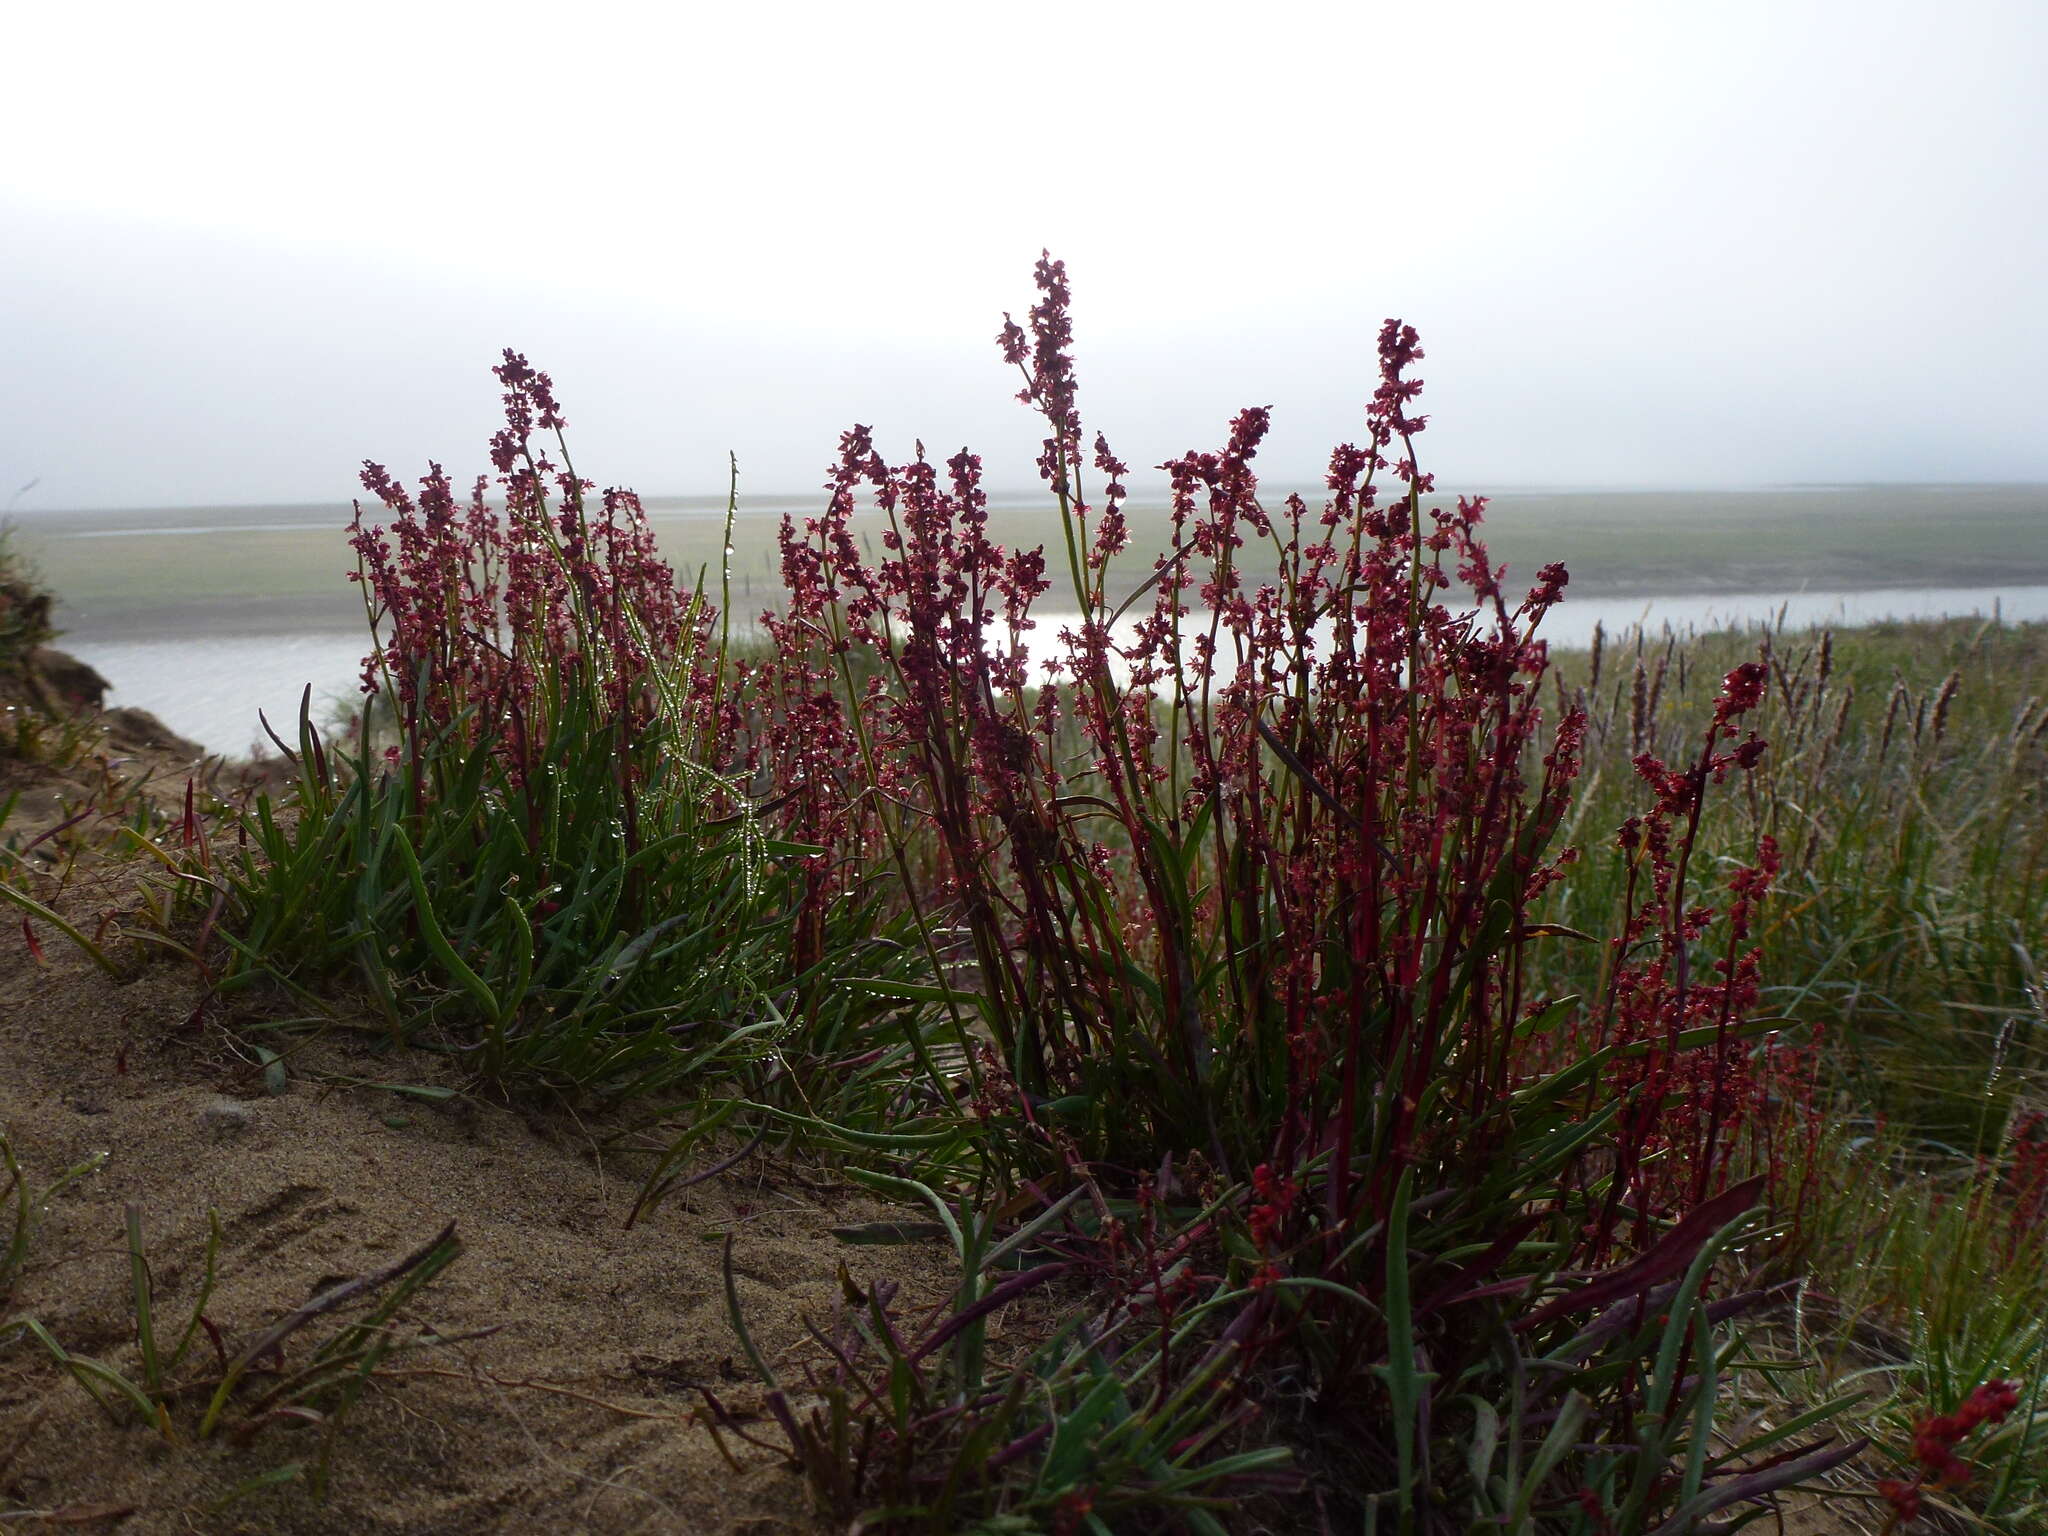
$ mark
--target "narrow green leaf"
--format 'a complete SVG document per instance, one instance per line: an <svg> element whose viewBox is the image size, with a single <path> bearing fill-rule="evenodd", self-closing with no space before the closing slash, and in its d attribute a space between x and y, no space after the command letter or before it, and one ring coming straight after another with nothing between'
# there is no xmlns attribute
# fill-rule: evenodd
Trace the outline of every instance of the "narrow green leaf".
<svg viewBox="0 0 2048 1536"><path fill-rule="evenodd" d="M503 1017L498 1001L490 989L456 952L443 933L435 913L417 856L403 827L395 827L394 843L412 891L415 913L423 936L432 952L455 980L476 1002L487 1020L497 1024Z"/></svg>

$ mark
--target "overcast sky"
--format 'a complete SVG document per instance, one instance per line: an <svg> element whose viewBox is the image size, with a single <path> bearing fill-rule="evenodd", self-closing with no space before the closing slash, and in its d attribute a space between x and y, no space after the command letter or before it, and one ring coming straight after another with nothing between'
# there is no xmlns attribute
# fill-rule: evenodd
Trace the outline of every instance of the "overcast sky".
<svg viewBox="0 0 2048 1536"><path fill-rule="evenodd" d="M1398 313L1424 332L1433 465L1447 481L1685 486L1791 481L2047 479L2048 7L2039 0L1495 4L901 4L164 4L13 7L0 133L0 502L38 476L19 508L345 499L364 455L413 473L430 454L464 475L483 466L497 348L517 345L556 375L582 470L659 495L719 489L728 447L759 490L815 486L845 424L872 422L892 455L975 445L1000 483L1024 484L1035 437L991 342L1003 310L1025 308L1039 247L1067 258L1076 286L1084 410L1134 462L1214 444L1239 405L1276 407L1269 475L1314 477L1330 442L1356 434L1378 321Z"/></svg>

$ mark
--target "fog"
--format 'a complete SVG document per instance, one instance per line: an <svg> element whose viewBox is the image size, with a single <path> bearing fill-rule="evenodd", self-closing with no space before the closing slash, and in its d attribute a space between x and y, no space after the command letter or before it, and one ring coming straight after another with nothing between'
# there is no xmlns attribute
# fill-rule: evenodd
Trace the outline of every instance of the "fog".
<svg viewBox="0 0 2048 1536"><path fill-rule="evenodd" d="M555 375L581 470L658 495L718 490L732 450L750 488L815 486L845 425L872 422L890 454L976 446L998 484L1024 485L1037 438L991 341L1005 309L1023 310L1041 246L1066 259L1074 278L1085 413L1133 463L1213 444L1240 405L1275 406L1268 475L1311 480L1331 442L1357 434L1379 320L1400 314L1425 336L1430 468L1456 483L1707 486L1813 481L2048 480L2045 171L2048 10L2037 3L1777 3L1719 5L963 6L44 6L11 14L0 177L0 502L32 479L15 510L345 499L360 458L475 473L497 403L488 365L509 344Z"/></svg>

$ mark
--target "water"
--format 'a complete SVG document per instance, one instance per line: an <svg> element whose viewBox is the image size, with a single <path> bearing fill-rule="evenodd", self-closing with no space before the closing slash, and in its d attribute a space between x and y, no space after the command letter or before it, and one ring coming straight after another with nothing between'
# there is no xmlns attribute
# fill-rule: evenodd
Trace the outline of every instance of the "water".
<svg viewBox="0 0 2048 1536"><path fill-rule="evenodd" d="M164 641L96 640L84 635L66 635L60 647L90 664L114 684L106 700L111 707L132 706L148 710L173 731L215 753L244 758L258 742L271 752L259 713L286 743L295 743L301 699L309 683L314 723L327 724L360 699L358 675L368 645L362 633L313 633L270 636L226 635Z"/></svg>
<svg viewBox="0 0 2048 1536"><path fill-rule="evenodd" d="M68 636L62 644L115 682L109 703L147 708L173 730L212 751L240 756L263 737L259 709L287 742L294 740L302 691L310 684L314 720L324 722L358 698L358 673L367 642L360 631L280 634L232 634L168 640L96 639L87 632ZM1885 621L2000 614L2006 621L2048 620L2048 584L2004 587L1924 587L1842 592L1782 592L1566 600L1546 618L1542 632L1558 647L1584 648L1598 623L1612 635L1635 624L1682 629L1777 623L1796 629L1817 625L1851 626ZM1031 637L1038 658L1054 653L1060 628L1073 622L1072 614L1045 613Z"/></svg>
<svg viewBox="0 0 2048 1536"><path fill-rule="evenodd" d="M1589 647L1597 623L1611 636L1638 623L1652 629L1706 630L1774 623L1795 631L1816 626L1852 627L1882 622L1994 615L2011 622L2048 620L2048 584L2007 587L1933 587L1841 592L1803 592L1696 595L1564 601L1543 621L1541 633L1556 647L1578 649Z"/></svg>

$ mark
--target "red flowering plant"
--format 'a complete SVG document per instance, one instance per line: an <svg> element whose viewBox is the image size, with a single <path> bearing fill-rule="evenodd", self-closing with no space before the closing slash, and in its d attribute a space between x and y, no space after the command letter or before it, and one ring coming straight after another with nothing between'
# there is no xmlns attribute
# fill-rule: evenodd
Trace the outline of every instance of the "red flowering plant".
<svg viewBox="0 0 2048 1536"><path fill-rule="evenodd" d="M2003 1257L2009 1266L2031 1257L2037 1262L2048 1255L2048 1114L2033 1109L2017 1115L2010 1129L2004 1167L1999 1178L2005 1205L2007 1231Z"/></svg>
<svg viewBox="0 0 2048 1536"><path fill-rule="evenodd" d="M225 986L273 980L292 986L352 972L403 1038L430 1030L459 1046L482 1075L631 1094L740 1070L757 1086L811 1056L816 1027L832 1030L876 1011L835 988L821 1014L816 979L838 956L887 942L891 919L864 908L805 899L808 867L828 850L781 836L777 776L763 763L760 738L781 716L730 663L715 607L662 560L638 497L581 479L569 459L562 412L549 377L509 350L498 367L506 420L489 447L494 471L460 497L439 464L411 491L376 463L361 472L375 504L358 508L351 531L372 645L363 667L364 702L346 739L330 743L303 717L296 745L279 742L297 773L286 808L259 801L247 822L251 845L226 875L222 926L237 957Z"/></svg>
<svg viewBox="0 0 2048 1536"><path fill-rule="evenodd" d="M1715 1266L1762 1199L1760 1180L1738 1181L1737 1137L1760 1097L1746 1059L1758 986L1750 926L1775 868L1769 845L1730 881L1725 909L1697 901L1689 860L1707 790L1756 767L1764 745L1739 729L1766 681L1755 664L1731 673L1692 765L1640 764L1656 802L1621 838L1638 883L1595 1002L1537 994L1539 946L1572 939L1538 915L1578 854L1553 844L1569 806L1585 718L1575 706L1545 718L1542 625L1568 580L1554 565L1517 595L1480 540L1484 498L1441 499L1416 461L1419 337L1389 320L1363 441L1332 452L1324 503L1263 501L1253 466L1270 423L1263 407L1240 412L1223 447L1169 460L1169 546L1129 592L1118 581L1131 531L1125 464L1079 414L1066 272L1046 257L1027 322L1006 321L998 342L1045 426L1038 467L1056 506L1073 607L1041 672L1028 649L1044 562L991 544L976 458L888 464L862 427L845 436L822 516L784 529L784 665L839 674L840 716L854 733L968 1062L983 1038L992 1056L973 1091L1011 1176L1083 1177L1111 1212L1166 1159L1232 1191L1169 1245L1207 1288L1176 1317L1228 1320L1232 1365L1210 1387L1254 1401L1290 1382L1317 1405L1295 1432L1356 1464L1333 1485L1411 1528L1596 1504L1623 1529L1757 1497L1856 1450L1812 1445L1745 1469L1740 1456L1695 1453L1730 1347L1719 1330L1760 1298L1711 1296ZM1116 1223L1104 1229L1096 1273L1135 1303L1160 1287ZM1436 1445L1478 1402L1516 1426L1480 1459ZM1496 1452L1525 1476L1504 1498L1488 1467ZM1157 1392L1176 1390L1166 1357L1146 1356ZM1548 1462L1514 1448L1563 1434ZM878 554L857 533L862 515L880 522Z"/></svg>
<svg viewBox="0 0 2048 1536"><path fill-rule="evenodd" d="M2045 1509L2042 1446L2048 1442L2048 1321L2039 1302L2045 1236L2041 1222L2043 1147L2040 1112L2022 1107L2013 1112L1994 1150L1981 1151L1968 1172L1954 1174L1946 1191L1928 1195L1925 1214L1900 1212L1895 1218L1913 1234L1908 1256L1923 1287L1908 1307L1896 1309L1897 1325L1909 1341L1899 1365L1887 1368L1895 1388L1881 1415L1883 1448L1894 1474L1877 1485L1891 1506L1893 1527L1906 1527L1933 1504L1998 1530L2032 1529Z"/></svg>
<svg viewBox="0 0 2048 1536"><path fill-rule="evenodd" d="M1909 1477L1879 1480L1878 1489L1890 1508L1884 1531L1888 1533L1915 1522L1922 1514L1927 1490L1960 1490L1973 1481L1974 1471L1966 1443L1989 1438L1989 1432L2003 1425L2023 1401L2020 1382L1995 1379L1975 1387L1953 1412L1928 1415L1916 1424L1911 1448L1912 1468Z"/></svg>

